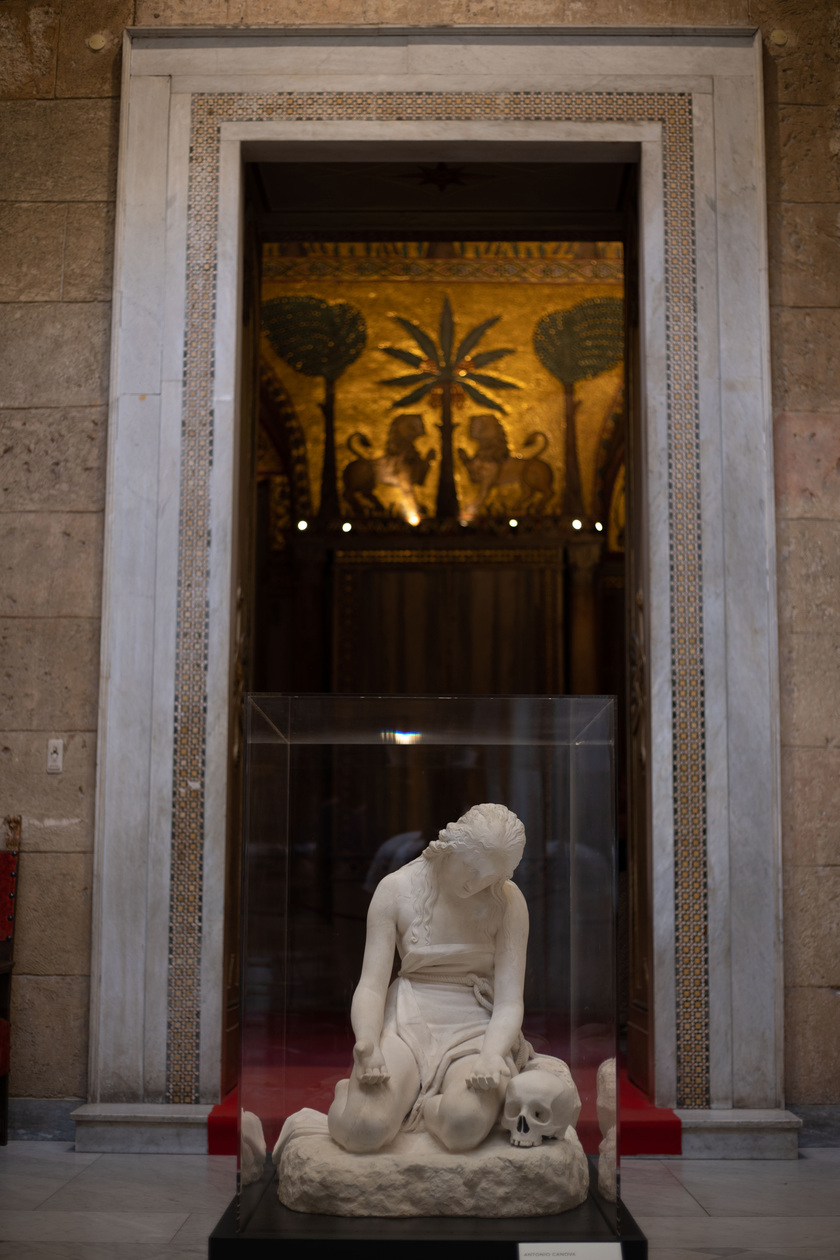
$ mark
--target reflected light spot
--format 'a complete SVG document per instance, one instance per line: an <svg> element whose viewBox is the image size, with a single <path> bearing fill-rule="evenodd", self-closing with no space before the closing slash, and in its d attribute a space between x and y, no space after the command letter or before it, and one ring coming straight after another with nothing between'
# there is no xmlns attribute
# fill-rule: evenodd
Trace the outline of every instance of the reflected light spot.
<svg viewBox="0 0 840 1260"><path fill-rule="evenodd" d="M388 731L381 731L381 737L383 742L401 745L412 745L420 742L422 737L420 732Z"/></svg>
<svg viewBox="0 0 840 1260"><path fill-rule="evenodd" d="M420 518L418 514L411 512L406 517L407 523L412 526L417 526L420 522Z"/></svg>

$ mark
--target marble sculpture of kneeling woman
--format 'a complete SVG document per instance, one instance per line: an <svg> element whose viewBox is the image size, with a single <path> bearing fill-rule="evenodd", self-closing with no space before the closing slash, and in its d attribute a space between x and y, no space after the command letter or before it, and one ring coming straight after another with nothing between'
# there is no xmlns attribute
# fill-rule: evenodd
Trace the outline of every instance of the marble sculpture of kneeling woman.
<svg viewBox="0 0 840 1260"><path fill-rule="evenodd" d="M520 819L502 804L480 804L447 826L417 859L381 880L370 904L362 974L352 1002L351 1019L356 1039L352 1077L338 1083L327 1121L332 1139L350 1152L374 1152L390 1143L400 1130L427 1129L447 1150L464 1151L478 1147L499 1119L508 1080L519 1071L530 1049L522 1039L523 991L529 916L523 895L510 879L522 856L526 836ZM402 962L398 976L389 988L395 946Z"/></svg>

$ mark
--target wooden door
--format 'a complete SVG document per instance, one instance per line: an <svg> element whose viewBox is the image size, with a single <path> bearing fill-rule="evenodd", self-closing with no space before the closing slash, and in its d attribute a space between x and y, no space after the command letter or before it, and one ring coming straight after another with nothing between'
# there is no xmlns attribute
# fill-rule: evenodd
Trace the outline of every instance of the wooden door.
<svg viewBox="0 0 840 1260"><path fill-rule="evenodd" d="M650 741L648 691L647 574L646 521L643 472L645 463L639 372L639 317L637 229L634 202L631 198L626 246L627 378L627 483L628 493L626 565L627 670L628 846L628 1013L627 1050L629 1078L647 1094L654 1088L654 1033L652 995L653 974L649 770Z"/></svg>
<svg viewBox="0 0 840 1260"><path fill-rule="evenodd" d="M335 691L395 694L556 694L563 690L563 561L561 548L498 547L337 550L334 557L333 686Z"/></svg>
<svg viewBox="0 0 840 1260"><path fill-rule="evenodd" d="M242 809L244 739L243 722L245 693L252 689L256 515L256 410L259 401L260 271L261 250L254 226L254 190L246 177L241 342L239 427L237 436L235 482L237 504L234 515L232 591L234 598L231 650L226 860L225 885L223 1008L221 1090L223 1098L237 1083L239 1052Z"/></svg>

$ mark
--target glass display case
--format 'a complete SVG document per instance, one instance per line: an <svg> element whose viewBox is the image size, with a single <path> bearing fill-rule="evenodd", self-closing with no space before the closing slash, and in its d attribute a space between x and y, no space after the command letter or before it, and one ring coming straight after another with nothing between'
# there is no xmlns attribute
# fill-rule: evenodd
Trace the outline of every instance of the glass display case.
<svg viewBox="0 0 840 1260"><path fill-rule="evenodd" d="M641 1256L644 1243L615 1194L615 1133L604 1143L617 1086L615 702L606 697L388 697L255 695L247 698L242 907L242 986L239 1097L241 1140L240 1182L235 1217L228 1220L227 1240L277 1240L386 1243L390 1245L480 1246L484 1253L515 1255L517 1244L559 1242L619 1247L615 1254ZM524 983L524 1033L532 1056L553 1056L568 1065L581 1102L576 1132L589 1166L589 1194L572 1211L519 1216L516 1194L498 1216L345 1216L291 1210L280 1202L272 1151L286 1119L305 1107L326 1114L338 1082L351 1074L355 1038L349 1015L365 949L367 909L381 878L417 859L447 825L481 802L502 803L521 819L528 840L513 879L524 896L530 920ZM211 1241L211 1256L227 1254L221 1226Z"/></svg>

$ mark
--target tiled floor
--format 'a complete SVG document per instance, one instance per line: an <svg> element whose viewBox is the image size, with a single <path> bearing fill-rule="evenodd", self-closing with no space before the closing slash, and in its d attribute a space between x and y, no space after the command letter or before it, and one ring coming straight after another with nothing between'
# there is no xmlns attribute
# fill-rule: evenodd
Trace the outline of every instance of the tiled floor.
<svg viewBox="0 0 840 1260"><path fill-rule="evenodd" d="M235 1158L182 1155L77 1154L70 1143L13 1141L0 1150L0 1259L5 1260L160 1260L164 1257L207 1258L207 1237L235 1193Z"/></svg>
<svg viewBox="0 0 840 1260"><path fill-rule="evenodd" d="M0 1260L157 1260L206 1256L206 1238L234 1193L235 1161L227 1157L77 1154L67 1142L14 1142L0 1149ZM840 1260L840 1148L804 1148L798 1161L694 1161L642 1159L625 1160L622 1167L623 1197L650 1240L650 1260L726 1260Z"/></svg>
<svg viewBox="0 0 840 1260"><path fill-rule="evenodd" d="M622 1196L648 1238L650 1260L707 1260L711 1257L744 1260L834 1260L840 1259L840 1148L802 1148L798 1161L739 1161L631 1159L622 1162Z"/></svg>

